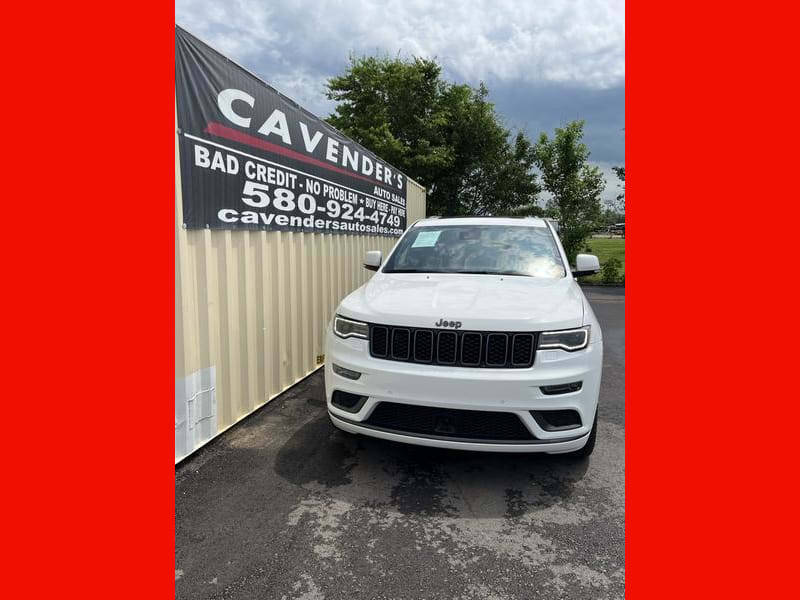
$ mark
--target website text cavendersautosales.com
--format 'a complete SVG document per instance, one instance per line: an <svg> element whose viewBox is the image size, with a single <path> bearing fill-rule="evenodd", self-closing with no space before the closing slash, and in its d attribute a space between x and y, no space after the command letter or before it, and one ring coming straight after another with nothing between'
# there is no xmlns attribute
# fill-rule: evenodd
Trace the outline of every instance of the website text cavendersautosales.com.
<svg viewBox="0 0 800 600"><path fill-rule="evenodd" d="M219 221L226 223L239 223L258 225L269 225L273 224L279 227L325 230L354 233L361 233L383 235L401 235L404 231L399 228L391 228L378 225L330 220L325 218L318 218L312 215L304 217L293 215L279 214L250 211L237 211L233 209L222 209L218 211Z"/></svg>

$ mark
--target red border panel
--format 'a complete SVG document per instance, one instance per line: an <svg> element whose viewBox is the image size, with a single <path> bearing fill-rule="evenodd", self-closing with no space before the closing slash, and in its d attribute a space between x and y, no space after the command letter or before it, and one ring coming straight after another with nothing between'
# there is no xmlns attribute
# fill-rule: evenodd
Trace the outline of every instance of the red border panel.
<svg viewBox="0 0 800 600"><path fill-rule="evenodd" d="M797 510L793 485L797 471L797 392L795 387L797 292L792 258L797 251L796 162L798 98L794 89L797 70L797 14L776 3L753 5L687 2L662 4L630 2L627 7L626 124L627 243L626 430L626 589L629 598L781 598L797 595L788 585L796 570Z"/></svg>
<svg viewBox="0 0 800 600"><path fill-rule="evenodd" d="M171 3L151 2L127 4L91 3L13 4L4 8L3 50L4 60L3 129L5 146L2 183L3 229L3 363L4 549L5 597L168 598L174 594L174 277L174 11Z"/></svg>

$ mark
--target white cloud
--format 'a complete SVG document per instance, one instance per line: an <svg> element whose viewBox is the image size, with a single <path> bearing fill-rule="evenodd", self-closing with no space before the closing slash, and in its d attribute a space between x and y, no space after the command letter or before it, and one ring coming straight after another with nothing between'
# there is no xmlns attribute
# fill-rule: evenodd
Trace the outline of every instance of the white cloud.
<svg viewBox="0 0 800 600"><path fill-rule="evenodd" d="M624 36L624 0L502 0L450 1L416 0L299 0L281 3L258 0L176 0L176 22L259 76L318 116L326 117L335 105L324 97L326 79L345 71L350 53L435 57L449 79L475 85L481 80L489 82L490 96L512 126L522 126L533 137L575 118L586 118L586 140L596 161L620 161L624 156ZM612 189L615 181L609 165L600 164Z"/></svg>
<svg viewBox="0 0 800 600"><path fill-rule="evenodd" d="M438 2L418 0L370 1L300 0L279 5L257 0L241 0L223 3L210 0L176 0L176 21L239 62L263 61L265 52L270 55L273 69L291 70L308 65L342 65L351 51L370 54L377 50L388 54L417 55L438 58L451 76L473 82L486 78L576 84L593 88L607 88L621 83L624 78L624 2L620 0L544 0L524 2L517 0L484 0L473 2Z"/></svg>

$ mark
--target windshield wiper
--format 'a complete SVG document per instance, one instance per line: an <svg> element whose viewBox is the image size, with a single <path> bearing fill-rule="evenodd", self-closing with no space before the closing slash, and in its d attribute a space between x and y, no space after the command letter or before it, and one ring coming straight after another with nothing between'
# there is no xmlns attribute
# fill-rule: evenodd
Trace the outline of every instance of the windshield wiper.
<svg viewBox="0 0 800 600"><path fill-rule="evenodd" d="M527 273L514 271L506 272L491 271L479 270L467 270L463 271L451 271L452 273L463 274L473 274L496 275L515 275L532 277L533 276Z"/></svg>
<svg viewBox="0 0 800 600"><path fill-rule="evenodd" d="M441 270L419 269L392 269L382 271L385 273L419 273L442 274L471 274L492 275L496 275L500 276L507 275L534 277L531 274L523 272L512 271L504 272L481 270Z"/></svg>

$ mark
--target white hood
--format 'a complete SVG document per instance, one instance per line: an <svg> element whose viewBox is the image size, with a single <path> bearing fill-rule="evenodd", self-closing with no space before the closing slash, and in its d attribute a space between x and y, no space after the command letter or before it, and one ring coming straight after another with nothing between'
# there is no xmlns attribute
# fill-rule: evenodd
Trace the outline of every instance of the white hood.
<svg viewBox="0 0 800 600"><path fill-rule="evenodd" d="M366 284L347 296L340 305L339 312L344 316L373 323L431 328L441 319L449 321L461 321L461 330L532 331L578 327L583 324L583 309L582 294L576 282L569 278L556 279L516 276L453 274L384 274L379 272Z"/></svg>

